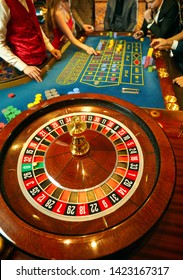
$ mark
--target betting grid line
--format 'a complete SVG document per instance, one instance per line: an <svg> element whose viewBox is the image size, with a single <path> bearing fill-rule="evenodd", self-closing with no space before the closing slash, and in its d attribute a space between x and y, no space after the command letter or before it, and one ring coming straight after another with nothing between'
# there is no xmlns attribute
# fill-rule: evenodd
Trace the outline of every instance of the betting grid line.
<svg viewBox="0 0 183 280"><path fill-rule="evenodd" d="M121 84L140 85L144 85L143 69L141 61L142 61L142 48L140 42L126 42L126 40L106 39L101 39L96 49L101 53L97 56L90 56L83 52L76 52L62 71L56 80L57 84L65 85L74 84L78 79L87 63L87 66L80 80L81 83L96 87L100 87L117 86Z"/></svg>
<svg viewBox="0 0 183 280"><path fill-rule="evenodd" d="M121 55L122 52L120 50L119 54L116 54L118 46L122 40L118 40L110 39L112 40L105 39L101 39L96 49L99 53L99 56L92 57L90 61L81 78L80 82L92 86L99 87L114 86L118 86L120 83L120 78L121 64L122 60ZM89 76L92 72L90 71L95 71L95 75ZM113 66L117 67L118 66L119 71L118 69L113 67ZM118 60L114 60L118 58ZM90 68L93 67L94 65L94 68Z"/></svg>
<svg viewBox="0 0 183 280"><path fill-rule="evenodd" d="M85 66L87 62L90 57L89 55L83 52L76 52L69 62L59 75L56 80L57 83L63 85L67 85L75 83L78 79L81 72Z"/></svg>
<svg viewBox="0 0 183 280"><path fill-rule="evenodd" d="M121 84L138 85L144 85L144 77L142 61L142 46L140 42L127 42L126 49L125 57L124 62L124 66L122 69L122 75Z"/></svg>

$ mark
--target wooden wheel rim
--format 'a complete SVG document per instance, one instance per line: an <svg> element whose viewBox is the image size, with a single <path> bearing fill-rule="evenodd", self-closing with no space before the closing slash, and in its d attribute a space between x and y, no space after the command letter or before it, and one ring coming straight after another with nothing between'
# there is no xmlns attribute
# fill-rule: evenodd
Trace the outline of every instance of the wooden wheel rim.
<svg viewBox="0 0 183 280"><path fill-rule="evenodd" d="M70 234L57 234L37 228L19 217L8 204L6 198L6 187L1 179L1 186L2 192L0 198L0 203L2 211L1 220L2 230L2 234L6 236L10 241L23 250L31 254L41 258L52 259L88 259L97 258L109 254L126 247L136 241L148 231L160 217L167 206L172 194L175 177L175 166L173 153L168 140L164 133L156 122L142 110L135 106L127 102L115 98L102 95L86 94L79 94L79 95L61 97L48 101L42 103L37 107L22 113L19 117L15 119L2 131L2 135L0 143L1 155L1 160L3 162L10 143L15 136L25 125L25 117L27 122L31 122L40 116L53 111L57 109L61 106L66 107L70 106L72 108L77 105L83 106L87 104L94 106L106 106L123 113L130 113L134 116L138 116L151 132L155 138L160 149L157 156L160 164L158 177L155 184L152 188L152 192L146 198L139 209L131 213L129 217L121 222L118 220L116 225L114 221L109 228L106 226L105 230L84 234L78 234L74 235ZM167 162L171 163L167 171ZM2 139L6 139L7 135L10 137L5 141ZM1 174L4 171L2 165Z"/></svg>

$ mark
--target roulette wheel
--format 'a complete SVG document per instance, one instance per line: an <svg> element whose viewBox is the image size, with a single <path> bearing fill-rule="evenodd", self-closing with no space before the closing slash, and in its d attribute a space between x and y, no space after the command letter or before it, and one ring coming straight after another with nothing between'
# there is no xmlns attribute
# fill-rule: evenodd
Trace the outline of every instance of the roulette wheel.
<svg viewBox="0 0 183 280"><path fill-rule="evenodd" d="M29 254L39 258L48 259L91 259L100 258L127 247L145 235L160 218L164 212L172 195L175 178L175 165L173 151L165 134L161 128L145 111L130 103L116 98L100 94L89 94L85 93L60 97L45 101L29 110L25 111L9 123L1 133L0 147L1 175L0 185L1 189L0 199L1 215L0 219L1 227L1 234L15 246Z"/></svg>

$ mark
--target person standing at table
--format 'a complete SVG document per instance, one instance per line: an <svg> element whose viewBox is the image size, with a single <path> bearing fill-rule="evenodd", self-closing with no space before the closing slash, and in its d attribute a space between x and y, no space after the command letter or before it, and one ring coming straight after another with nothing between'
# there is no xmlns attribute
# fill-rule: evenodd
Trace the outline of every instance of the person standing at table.
<svg viewBox="0 0 183 280"><path fill-rule="evenodd" d="M141 29L137 31L133 34L135 39L139 39L142 37L147 35L148 31L149 31L157 38L161 37L163 38L167 38L172 36L180 32L181 28L180 16L180 12L179 5L177 0L146 0L147 8L144 13L144 20Z"/></svg>
<svg viewBox="0 0 183 280"><path fill-rule="evenodd" d="M170 50L170 54L173 58L174 56L175 61L179 67L183 74L183 29L182 31L174 36L171 37L166 39L162 38L158 38L153 40L151 43L151 47L155 48L153 49L166 50ZM173 79L173 83L177 83L180 87L183 87L183 75Z"/></svg>
<svg viewBox="0 0 183 280"><path fill-rule="evenodd" d="M136 0L108 0L104 19L104 30L107 31L118 31L120 32L133 31L137 23L138 7L138 1Z"/></svg>
<svg viewBox="0 0 183 280"><path fill-rule="evenodd" d="M93 0L71 0L71 11L74 19L76 23L76 27L77 29L77 24L81 30L82 29L86 32L91 33L94 31L95 21L95 1Z"/></svg>
<svg viewBox="0 0 183 280"><path fill-rule="evenodd" d="M35 12L35 8L32 0L0 0L0 57L10 64L30 77L38 82L42 81L41 73L41 69L39 68L46 59L47 55L46 50L48 50L56 59L60 59L61 55L60 51L54 48L51 44L49 40L41 29Z"/></svg>
<svg viewBox="0 0 183 280"><path fill-rule="evenodd" d="M71 43L80 48L84 50L88 54L92 54L97 55L97 52L91 47L79 41L73 34L74 28L74 24L71 13L70 8L70 2L68 1L54 0L47 0L47 12L46 23L47 29L50 34L53 34L53 39L52 43L55 48L59 48L64 35L71 41Z"/></svg>

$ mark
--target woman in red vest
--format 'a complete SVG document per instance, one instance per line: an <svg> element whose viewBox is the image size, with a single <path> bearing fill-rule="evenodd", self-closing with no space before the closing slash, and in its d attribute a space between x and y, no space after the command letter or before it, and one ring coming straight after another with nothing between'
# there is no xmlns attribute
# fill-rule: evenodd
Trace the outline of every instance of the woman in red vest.
<svg viewBox="0 0 183 280"><path fill-rule="evenodd" d="M41 29L35 12L35 8L32 0L1 0L0 3L0 57L1 57L20 71L22 71L31 78L39 82L42 81L40 65L44 62L47 56L46 51L47 49L56 59L60 59L62 53L57 49L55 49Z"/></svg>
<svg viewBox="0 0 183 280"><path fill-rule="evenodd" d="M71 42L73 44L78 47L82 49L87 53L91 55L92 54L97 55L96 51L91 47L81 42L73 35L74 29L74 24L73 19L71 15L70 9L70 5L69 1L59 0L47 0L47 20L46 20L48 32L49 32L53 35L53 39L52 43L55 48L59 48L63 35L66 35L67 37Z"/></svg>

